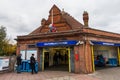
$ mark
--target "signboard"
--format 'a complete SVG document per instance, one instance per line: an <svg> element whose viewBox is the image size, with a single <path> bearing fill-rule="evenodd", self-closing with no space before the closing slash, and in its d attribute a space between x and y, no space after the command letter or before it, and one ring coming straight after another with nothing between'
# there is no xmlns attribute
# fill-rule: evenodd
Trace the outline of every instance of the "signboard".
<svg viewBox="0 0 120 80"><path fill-rule="evenodd" d="M36 44L38 48L39 47L52 46L64 46L73 45L77 45L75 44L79 41L73 40L65 40L67 41L63 41L51 42L40 42Z"/></svg>
<svg viewBox="0 0 120 80"><path fill-rule="evenodd" d="M116 43L104 42L94 41L90 41L95 45L100 45L113 46L120 46L120 43Z"/></svg>
<svg viewBox="0 0 120 80"><path fill-rule="evenodd" d="M0 58L0 71L6 70L9 69L9 58Z"/></svg>

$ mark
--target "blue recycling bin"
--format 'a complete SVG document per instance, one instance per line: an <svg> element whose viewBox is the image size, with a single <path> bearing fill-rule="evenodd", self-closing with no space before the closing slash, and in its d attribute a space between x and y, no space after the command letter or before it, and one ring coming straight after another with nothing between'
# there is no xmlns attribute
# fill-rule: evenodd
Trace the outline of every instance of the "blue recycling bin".
<svg viewBox="0 0 120 80"><path fill-rule="evenodd" d="M23 72L27 72L28 68L27 69L28 61L29 60L22 60L21 71Z"/></svg>
<svg viewBox="0 0 120 80"><path fill-rule="evenodd" d="M36 61L35 68L38 73L38 62L37 63Z"/></svg>
<svg viewBox="0 0 120 80"><path fill-rule="evenodd" d="M22 72L31 72L32 70L31 69L30 60L22 60L21 71ZM38 73L38 62L35 63L35 68Z"/></svg>
<svg viewBox="0 0 120 80"><path fill-rule="evenodd" d="M117 59L115 58L109 58L108 61L109 61L109 65L112 66L117 66Z"/></svg>

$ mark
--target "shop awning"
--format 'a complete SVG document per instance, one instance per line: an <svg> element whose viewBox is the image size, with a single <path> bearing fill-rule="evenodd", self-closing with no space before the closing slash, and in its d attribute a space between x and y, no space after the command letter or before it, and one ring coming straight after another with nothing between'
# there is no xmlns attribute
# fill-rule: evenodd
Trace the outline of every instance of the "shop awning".
<svg viewBox="0 0 120 80"><path fill-rule="evenodd" d="M91 41L93 45L98 45L111 46L120 46L120 43L115 43L107 42L95 41Z"/></svg>
<svg viewBox="0 0 120 80"><path fill-rule="evenodd" d="M49 46L47 47L54 46L66 46L77 45L75 44L79 41L75 40L67 40L63 41L59 41L49 42L38 42L37 45L36 43L37 47L42 47Z"/></svg>

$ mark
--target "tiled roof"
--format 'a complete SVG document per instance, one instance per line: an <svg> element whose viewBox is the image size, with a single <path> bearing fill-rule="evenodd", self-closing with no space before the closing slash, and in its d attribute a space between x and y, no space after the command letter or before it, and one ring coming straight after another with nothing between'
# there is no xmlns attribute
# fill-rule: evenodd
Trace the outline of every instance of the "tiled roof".
<svg viewBox="0 0 120 80"><path fill-rule="evenodd" d="M30 33L29 35L40 33L40 31L42 27L41 26L39 27Z"/></svg>
<svg viewBox="0 0 120 80"><path fill-rule="evenodd" d="M72 28L73 30L82 28L83 26L83 24L82 24L75 19L67 13L66 12L62 12L62 15L63 17Z"/></svg>

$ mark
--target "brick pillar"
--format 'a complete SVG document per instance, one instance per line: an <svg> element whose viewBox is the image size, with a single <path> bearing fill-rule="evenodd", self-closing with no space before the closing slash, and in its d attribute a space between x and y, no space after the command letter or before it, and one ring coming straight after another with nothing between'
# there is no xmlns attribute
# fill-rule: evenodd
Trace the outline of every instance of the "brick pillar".
<svg viewBox="0 0 120 80"><path fill-rule="evenodd" d="M80 71L81 73L85 73L86 72L85 63L85 56L84 52L85 52L84 48L84 44L80 44L82 45L79 45L79 56L80 54L79 58L80 56L79 62L80 60L80 65L79 63L80 67Z"/></svg>
<svg viewBox="0 0 120 80"><path fill-rule="evenodd" d="M42 48L37 48L37 53L38 57L37 55L38 65L39 71L42 71Z"/></svg>
<svg viewBox="0 0 120 80"><path fill-rule="evenodd" d="M92 55L91 46L89 42L90 41L86 41L86 43L84 45L85 50L84 48L85 52L84 50L85 54L84 52L85 55L85 69L86 67L85 73L89 73L93 72L92 67Z"/></svg>

